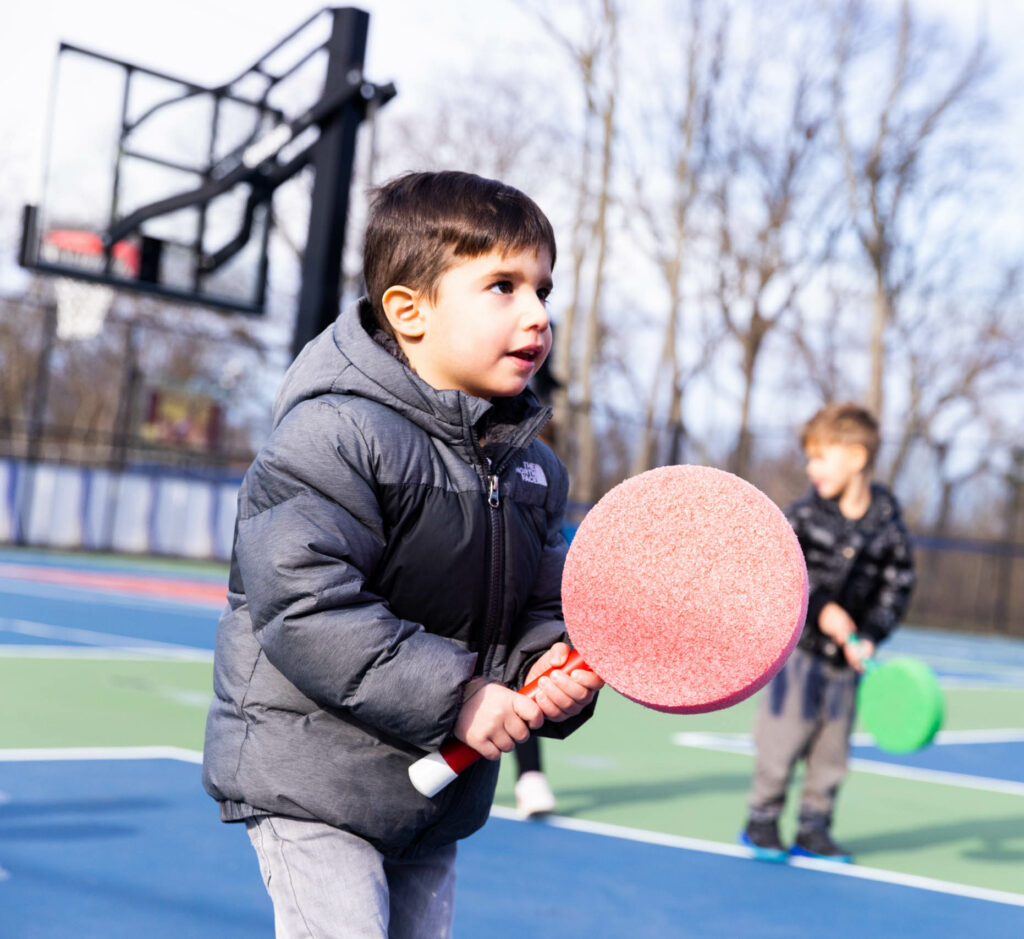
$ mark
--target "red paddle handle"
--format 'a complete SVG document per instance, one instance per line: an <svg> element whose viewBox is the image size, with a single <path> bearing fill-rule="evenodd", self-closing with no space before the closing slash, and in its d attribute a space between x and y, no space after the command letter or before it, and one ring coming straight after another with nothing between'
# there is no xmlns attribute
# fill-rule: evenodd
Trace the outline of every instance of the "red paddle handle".
<svg viewBox="0 0 1024 939"><path fill-rule="evenodd" d="M467 744L454 738L449 738L437 752L419 760L410 767L409 773L415 787L424 795L433 796L479 759L482 755ZM540 680L557 670L569 673L580 668L590 670L577 650L571 650L566 662L561 665L550 668L517 692L535 701Z"/></svg>

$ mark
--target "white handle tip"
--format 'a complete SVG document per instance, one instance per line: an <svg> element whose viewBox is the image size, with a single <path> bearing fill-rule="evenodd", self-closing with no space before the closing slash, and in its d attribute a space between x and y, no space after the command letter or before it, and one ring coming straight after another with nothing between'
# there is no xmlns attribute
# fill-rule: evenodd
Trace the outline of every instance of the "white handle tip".
<svg viewBox="0 0 1024 939"><path fill-rule="evenodd" d="M414 762L408 769L410 779L415 789L426 797L432 797L457 778L457 774L450 767L439 752L435 752Z"/></svg>

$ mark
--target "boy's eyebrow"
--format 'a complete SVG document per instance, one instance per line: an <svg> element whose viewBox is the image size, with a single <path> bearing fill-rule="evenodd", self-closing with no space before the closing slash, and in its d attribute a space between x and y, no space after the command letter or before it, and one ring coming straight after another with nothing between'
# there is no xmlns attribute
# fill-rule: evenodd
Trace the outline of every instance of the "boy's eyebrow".
<svg viewBox="0 0 1024 939"><path fill-rule="evenodd" d="M498 278L512 280L519 280L526 279L521 270L513 269L509 270L505 269L492 269L483 279L490 280ZM553 281L551 277L545 277L537 286L549 289L553 288Z"/></svg>

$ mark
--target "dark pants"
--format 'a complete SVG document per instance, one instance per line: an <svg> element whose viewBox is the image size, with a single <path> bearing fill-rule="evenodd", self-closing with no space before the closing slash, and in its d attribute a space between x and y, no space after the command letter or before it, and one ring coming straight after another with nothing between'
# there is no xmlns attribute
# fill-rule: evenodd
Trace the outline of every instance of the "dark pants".
<svg viewBox="0 0 1024 939"><path fill-rule="evenodd" d="M517 767L517 776L522 776L525 772L541 771L541 763L539 739L531 734L524 743L516 743L515 752Z"/></svg>
<svg viewBox="0 0 1024 939"><path fill-rule="evenodd" d="M855 715L858 673L849 668L833 666L819 657L797 648L767 688L762 691L754 727L756 762L750 800L750 818L756 821L774 820L781 814L796 763L801 758L807 763L800 804L801 827L829 826L831 822L837 790L847 774L850 735Z"/></svg>

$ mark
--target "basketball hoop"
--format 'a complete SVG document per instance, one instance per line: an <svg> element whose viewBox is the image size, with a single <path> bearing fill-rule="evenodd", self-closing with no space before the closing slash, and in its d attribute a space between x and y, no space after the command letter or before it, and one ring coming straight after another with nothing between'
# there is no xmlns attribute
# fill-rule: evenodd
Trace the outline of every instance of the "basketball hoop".
<svg viewBox="0 0 1024 939"><path fill-rule="evenodd" d="M115 295L113 287L68 277L58 277L55 286L57 309L56 336L62 340L86 340L94 338L101 332ZM71 229L52 229L43 236L41 250L42 257L47 261L81 268L84 272L103 273L106 267L106 258L101 237L94 232ZM121 240L111 249L111 262L112 272L124 277L137 277L139 269L139 253L136 245Z"/></svg>

